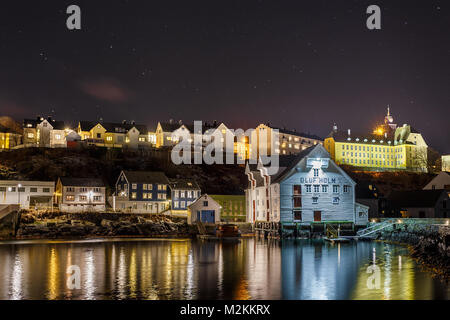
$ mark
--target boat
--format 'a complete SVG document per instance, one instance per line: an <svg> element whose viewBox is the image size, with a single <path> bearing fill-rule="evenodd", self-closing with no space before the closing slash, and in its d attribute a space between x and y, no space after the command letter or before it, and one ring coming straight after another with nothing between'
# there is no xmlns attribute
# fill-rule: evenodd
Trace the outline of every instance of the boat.
<svg viewBox="0 0 450 320"><path fill-rule="evenodd" d="M241 234L237 225L229 224L224 224L217 227L214 235L206 234L201 234L197 235L197 238L204 240L227 241L240 241L241 235Z"/></svg>

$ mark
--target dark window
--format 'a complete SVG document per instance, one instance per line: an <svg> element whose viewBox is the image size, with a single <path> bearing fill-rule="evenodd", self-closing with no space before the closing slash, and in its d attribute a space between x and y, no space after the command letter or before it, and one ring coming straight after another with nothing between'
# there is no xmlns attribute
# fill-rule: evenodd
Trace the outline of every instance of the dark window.
<svg viewBox="0 0 450 320"><path fill-rule="evenodd" d="M101 138L101 134L99 133L97 133L97 138Z"/></svg>
<svg viewBox="0 0 450 320"><path fill-rule="evenodd" d="M30 190L30 192L36 193L37 192L37 188L33 187L31 187Z"/></svg>
<svg viewBox="0 0 450 320"><path fill-rule="evenodd" d="M207 207L208 205L208 201L204 201L203 204L203 206Z"/></svg>
<svg viewBox="0 0 450 320"><path fill-rule="evenodd" d="M294 213L294 220L299 221L303 220L302 219L302 215L300 210L295 210Z"/></svg>
<svg viewBox="0 0 450 320"><path fill-rule="evenodd" d="M43 188L43 192L45 193L49 193L50 192L50 188Z"/></svg>
<svg viewBox="0 0 450 320"><path fill-rule="evenodd" d="M6 192L6 187L0 187L0 192Z"/></svg>
<svg viewBox="0 0 450 320"><path fill-rule="evenodd" d="M294 208L298 208L302 206L301 197L294 197Z"/></svg>
<svg viewBox="0 0 450 320"><path fill-rule="evenodd" d="M22 187L18 188L18 191L21 192L25 192L25 187Z"/></svg>
<svg viewBox="0 0 450 320"><path fill-rule="evenodd" d="M294 195L301 195L301 185L294 185L293 187Z"/></svg>
<svg viewBox="0 0 450 320"><path fill-rule="evenodd" d="M445 200L443 200L443 208L446 209L447 207L447 201Z"/></svg>

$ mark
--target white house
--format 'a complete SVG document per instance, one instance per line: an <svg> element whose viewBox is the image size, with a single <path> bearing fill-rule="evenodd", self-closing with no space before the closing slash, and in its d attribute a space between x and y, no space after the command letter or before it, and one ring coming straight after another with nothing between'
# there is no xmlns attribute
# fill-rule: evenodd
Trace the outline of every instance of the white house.
<svg viewBox="0 0 450 320"><path fill-rule="evenodd" d="M447 189L446 190L450 191L450 173L442 171L429 182L423 189L424 190Z"/></svg>
<svg viewBox="0 0 450 320"><path fill-rule="evenodd" d="M106 188L104 183L100 179L90 178L77 178L59 177L56 187L56 201L61 211L68 212L90 212L105 211L105 198Z"/></svg>
<svg viewBox="0 0 450 320"><path fill-rule="evenodd" d="M46 119L42 117L38 117L37 119L25 119L23 125L24 135L23 142L25 146L33 146L51 148L63 148L67 147L66 134L66 129L64 121L56 121L49 117Z"/></svg>
<svg viewBox="0 0 450 320"><path fill-rule="evenodd" d="M0 204L19 204L22 209L38 208L41 209L48 209L52 207L53 200L53 196L55 189L55 183L51 181L28 181L6 180L0 180Z"/></svg>
<svg viewBox="0 0 450 320"><path fill-rule="evenodd" d="M247 221L251 223L260 222L273 222L285 225L308 224L320 222L330 223L335 222L344 222L356 224L362 224L367 223L368 216L363 213L359 216L359 212L364 212L365 206L361 205L357 206L355 202L355 182L338 166L330 159L330 155L320 143L308 148L296 155L280 157L280 166L277 173L269 176L267 169L259 163L257 167L252 170L247 163L246 171L249 181L249 185L246 191Z"/></svg>
<svg viewBox="0 0 450 320"><path fill-rule="evenodd" d="M204 194L194 202L188 206L188 221L187 219L188 224L194 224L200 221L203 223L212 224L216 224L220 223L221 211L222 208L219 203L214 200L213 198L206 194Z"/></svg>

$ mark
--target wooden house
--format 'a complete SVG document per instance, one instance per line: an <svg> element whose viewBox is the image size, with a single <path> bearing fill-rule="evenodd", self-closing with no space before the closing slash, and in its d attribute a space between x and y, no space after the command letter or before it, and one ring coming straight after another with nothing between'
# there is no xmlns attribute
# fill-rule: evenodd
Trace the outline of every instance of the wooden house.
<svg viewBox="0 0 450 320"><path fill-rule="evenodd" d="M214 200L210 195L204 194L194 202L188 206L188 224L194 224L199 221L206 224L216 224L220 223L221 219L221 207L219 203Z"/></svg>

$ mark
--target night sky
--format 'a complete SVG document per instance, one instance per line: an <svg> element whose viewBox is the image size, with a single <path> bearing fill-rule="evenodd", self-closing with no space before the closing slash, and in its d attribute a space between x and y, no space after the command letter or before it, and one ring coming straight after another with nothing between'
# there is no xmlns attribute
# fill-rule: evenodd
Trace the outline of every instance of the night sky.
<svg viewBox="0 0 450 320"><path fill-rule="evenodd" d="M150 126L169 119L222 121L232 128L254 127L259 123L284 126L326 137L335 121L341 130L368 131L383 120L388 103L397 124L408 123L420 131L429 145L444 153L450 153L449 137L450 73L450 1L392 1L319 1L251 0L115 1L81 0L63 1L17 1L0 1L0 115L9 115L21 122L24 117L46 116L52 114L59 120L71 121L103 119L107 121L133 120ZM66 7L71 4L80 5L82 12L82 31L69 31L66 27ZM372 4L380 5L382 12L382 30L369 31L366 27L366 7Z"/></svg>

